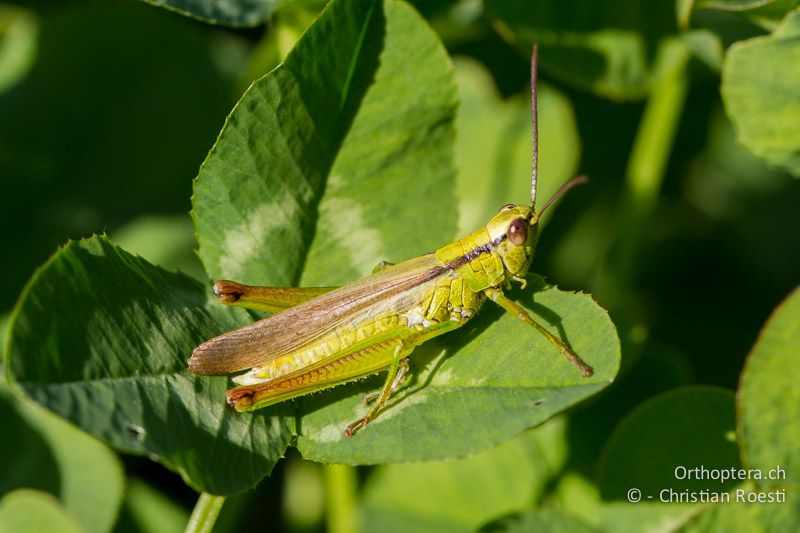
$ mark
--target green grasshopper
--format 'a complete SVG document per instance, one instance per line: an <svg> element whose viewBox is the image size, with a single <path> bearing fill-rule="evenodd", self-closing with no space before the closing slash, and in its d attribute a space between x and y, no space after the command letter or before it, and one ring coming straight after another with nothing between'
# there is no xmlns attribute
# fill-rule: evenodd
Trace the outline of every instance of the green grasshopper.
<svg viewBox="0 0 800 533"><path fill-rule="evenodd" d="M432 338L461 327L473 317L488 298L544 335L587 377L594 373L588 364L502 292L514 281L524 285L537 241L541 213L568 189L587 180L580 176L565 183L539 211L535 211L538 166L537 51L534 46L531 63L531 101L533 132L533 155L530 205L504 205L485 227L434 252L397 264L382 263L371 275L339 288L281 288L250 286L224 280L216 281L213 290L222 303L275 312L269 317L207 341L196 348L189 361L190 371L202 375L217 375L250 369L233 380L240 385L226 392L228 403L238 411L249 411L349 382L389 369L382 390L365 396L365 404L377 400L363 417L345 427L344 436L350 436L374 419L394 391L399 387L409 368L408 359L415 347Z"/></svg>

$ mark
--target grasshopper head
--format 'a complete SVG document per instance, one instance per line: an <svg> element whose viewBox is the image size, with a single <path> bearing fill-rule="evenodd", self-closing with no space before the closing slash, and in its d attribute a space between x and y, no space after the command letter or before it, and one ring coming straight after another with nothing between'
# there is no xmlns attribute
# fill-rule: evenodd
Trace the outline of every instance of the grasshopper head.
<svg viewBox="0 0 800 533"><path fill-rule="evenodd" d="M512 276L523 277L527 272L533 256L538 236L538 229L539 215L529 206L509 204L502 207L498 213L488 223L487 228L493 243L497 243L495 249L502 259L506 271Z"/></svg>
<svg viewBox="0 0 800 533"><path fill-rule="evenodd" d="M579 175L563 184L538 212L531 206L508 204L502 207L486 226L495 249L502 259L506 272L512 276L520 278L525 276L530 265L535 249L538 238L538 228L540 219L545 210L563 194L574 186L587 182L587 178Z"/></svg>

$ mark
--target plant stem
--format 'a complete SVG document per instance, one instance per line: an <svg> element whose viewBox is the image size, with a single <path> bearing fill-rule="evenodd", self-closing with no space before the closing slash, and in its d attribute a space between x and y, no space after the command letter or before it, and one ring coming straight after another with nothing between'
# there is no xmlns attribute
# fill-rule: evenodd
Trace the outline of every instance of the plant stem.
<svg viewBox="0 0 800 533"><path fill-rule="evenodd" d="M357 529L356 498L357 481L355 468L344 465L326 465L325 470L326 500L326 516L327 530L331 533L355 533Z"/></svg>
<svg viewBox="0 0 800 533"><path fill-rule="evenodd" d="M225 496L216 496L204 492L200 494L197 502L193 510L188 523L185 529L186 533L210 533L213 529L215 523L225 500Z"/></svg>
<svg viewBox="0 0 800 533"><path fill-rule="evenodd" d="M679 38L664 39L659 46L652 89L639 127L627 168L625 196L620 223L620 228L611 266L609 296L613 305L618 304L634 283L641 254L641 244L659 197L669 158L688 88L686 69L691 54Z"/></svg>

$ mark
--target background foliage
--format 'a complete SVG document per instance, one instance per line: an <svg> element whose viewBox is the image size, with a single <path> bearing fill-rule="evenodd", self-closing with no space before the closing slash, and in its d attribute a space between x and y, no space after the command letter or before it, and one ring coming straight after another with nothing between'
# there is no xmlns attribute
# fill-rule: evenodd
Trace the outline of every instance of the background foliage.
<svg viewBox="0 0 800 533"><path fill-rule="evenodd" d="M308 31L322 3L195 0L152 2L176 13L131 0L113 5L82 1L0 6L0 154L4 282L0 287L8 385L0 389L3 458L13 458L0 476L0 528L38 528L33 519L74 531L182 529L196 496L190 487L230 496L217 525L219 531L273 523L287 530L348 529L356 516L365 530L527 530L531 528L706 530L731 524L786 528L800 524L797 391L800 257L797 222L800 133L800 13L795 2L548 2L417 2L335 2ZM504 202L524 202L529 174L528 53L533 42L541 43L541 197L577 172L591 176L591 184L570 194L547 218L533 269L561 291L532 276L533 289L513 295L536 312L554 308L575 346L603 361L589 386L545 360L525 361L548 347L496 311L486 311L469 331L414 354L418 391L397 404L394 415L350 441L329 441L327 429L353 417L361 393L376 387L379 380L330 392L291 404L244 416L231 413L219 400L226 380L187 375L184 358L198 342L250 319L210 302L207 276L263 283L334 284L365 274L380 258L397 261L429 250L481 224ZM787 504L708 506L625 501L631 487L656 495L659 490L787 490ZM674 480L676 465L786 469L787 479L738 485ZM296 447L304 457L328 463L366 464L472 455L454 460L354 468L313 463L286 446L297 431ZM606 315L576 289L590 293L611 315L622 343L622 366L613 386L557 415L608 384L617 372L618 347ZM110 235L70 243L50 257L63 242L105 232ZM521 406L545 399L537 412Z"/></svg>

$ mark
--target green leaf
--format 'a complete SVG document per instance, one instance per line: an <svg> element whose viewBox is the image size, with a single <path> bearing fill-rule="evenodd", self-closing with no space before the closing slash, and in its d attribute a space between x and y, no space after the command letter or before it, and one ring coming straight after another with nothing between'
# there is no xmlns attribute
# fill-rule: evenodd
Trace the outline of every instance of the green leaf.
<svg viewBox="0 0 800 533"><path fill-rule="evenodd" d="M338 388L298 400L301 415L297 445L304 457L321 462L356 464L438 459L462 456L503 442L604 388L614 379L619 365L619 342L609 316L588 295L563 292L545 284L539 276L529 275L529 291L513 296L555 334L566 340L596 371L592 378L584 378L545 337L489 302L477 317L461 329L420 346L410 358L411 374L403 388L390 400L384 412L353 438L342 438L343 427L365 414L362 395L380 388L382 376L354 385Z"/></svg>
<svg viewBox="0 0 800 533"><path fill-rule="evenodd" d="M756 485L763 488L782 486L800 486L796 472L800 472L800 458L797 453L796 443L800 441L800 391L795 383L800 371L800 289L795 289L776 309L765 325L749 356L741 376L738 394L738 431L744 464L749 468L760 469L765 473L779 466L788 474L784 479L768 480L755 480Z"/></svg>
<svg viewBox="0 0 800 533"><path fill-rule="evenodd" d="M250 27L258 25L266 21L274 10L281 4L281 0L143 0L148 3L168 9L209 23L240 27Z"/></svg>
<svg viewBox="0 0 800 533"><path fill-rule="evenodd" d="M698 0L685 2L683 9L682 17L687 22L693 13L702 9L724 12L737 13L753 23L769 30L774 29L779 22L785 17L787 13L800 5L800 1L796 0Z"/></svg>
<svg viewBox="0 0 800 533"><path fill-rule="evenodd" d="M0 425L6 434L13 437L0 439L0 457L4 458L3 475L0 479L0 495L21 487L36 488L56 496L69 514L83 524L84 531L100 533L111 530L116 518L123 492L123 477L122 466L116 456L104 445L57 417L29 401L14 398L3 384L0 388Z"/></svg>
<svg viewBox="0 0 800 533"><path fill-rule="evenodd" d="M643 531L670 532L679 527L699 511L700 504L674 502L665 504L660 502L656 494L652 500L635 503L616 501L604 504L600 510L600 519L597 527L604 531L612 531L622 533L637 533Z"/></svg>
<svg viewBox="0 0 800 533"><path fill-rule="evenodd" d="M779 3L774 0L698 0L694 3L696 9L714 9L724 11L730 11L734 12L741 11L746 11L758 8L765 5Z"/></svg>
<svg viewBox="0 0 800 533"><path fill-rule="evenodd" d="M9 311L4 313L0 314L0 374L5 374L5 348L7 344L7 341L10 324L11 312Z"/></svg>
<svg viewBox="0 0 800 533"><path fill-rule="evenodd" d="M555 491L555 497L551 503L562 512L580 519L590 525L603 531L626 532L636 533L642 531L671 531L685 522L687 518L697 513L697 506L689 503L672 503L665 505L659 502L656 496L653 500L647 499L634 503L616 501L606 502L602 500L597 486L582 475L572 472L568 472L559 478Z"/></svg>
<svg viewBox="0 0 800 533"><path fill-rule="evenodd" d="M699 533L725 531L796 531L800 520L800 507L797 503L800 498L800 493L795 492L786 494L786 499L782 502L763 503L742 501L735 501L734 497L730 503L719 504L711 506L691 519L677 531L684 533Z"/></svg>
<svg viewBox="0 0 800 533"><path fill-rule="evenodd" d="M116 244L130 253L140 256L150 262L168 270L180 270L198 279L205 279L205 273L194 251L195 243L193 226L187 214L182 215L164 216L147 215L135 219L109 235Z"/></svg>
<svg viewBox="0 0 800 533"><path fill-rule="evenodd" d="M195 181L193 212L201 258L210 276L252 284L285 285L329 285L343 283L368 273L381 260L397 261L435 248L454 236L456 212L452 158L456 95L452 65L437 38L416 12L402 2L361 0L332 2L279 67L253 84L231 114Z"/></svg>
<svg viewBox="0 0 800 533"><path fill-rule="evenodd" d="M37 402L124 452L147 454L180 473L194 488L215 493L236 492L253 485L269 472L286 448L291 433L290 421L279 416L286 408L269 409L252 415L240 415L228 409L223 400L226 378L202 378L190 375L185 364L193 348L203 340L246 323L245 316L209 300L210 291L185 275L167 272L119 249L103 236L67 244L32 277L15 310L9 344L7 369L22 389Z"/></svg>
<svg viewBox="0 0 800 533"><path fill-rule="evenodd" d="M25 77L35 61L37 49L38 22L32 11L15 6L0 5L0 94L15 85Z"/></svg>
<svg viewBox="0 0 800 533"><path fill-rule="evenodd" d="M81 526L60 504L52 495L32 489L19 489L4 496L0 501L0 532L19 533L39 533L43 531L57 531L61 533L81 533L85 530Z"/></svg>
<svg viewBox="0 0 800 533"><path fill-rule="evenodd" d="M739 467L738 449L734 436L735 415L733 394L728 390L703 386L691 386L664 393L641 404L618 425L600 457L598 478L601 495L608 500L628 500L629 489L639 489L644 502L651 498L658 502L662 490L671 489L676 492L706 489L721 493L732 487L735 481L729 480L724 484L718 480L701 479L682 470L703 467L707 469Z"/></svg>
<svg viewBox="0 0 800 533"><path fill-rule="evenodd" d="M324 469L354 469L337 465L325 466L298 458L293 458L286 461L283 465L284 486L281 504L281 516L288 530L309 530L322 523L326 508L328 509L327 519L331 521L331 515L337 513L348 513L354 505L337 505L336 498L346 498L350 495L354 501L357 481L356 472L352 471L352 491L333 491L326 488ZM326 493L334 500L326 502Z"/></svg>
<svg viewBox="0 0 800 533"><path fill-rule="evenodd" d="M769 36L754 38L739 42L730 47L723 66L721 90L726 111L736 129L739 141L750 150L775 165L787 170L796 176L800 176L800 119L800 92L796 91L800 83L800 71L797 67L800 62L800 8L789 14L779 27Z"/></svg>
<svg viewBox="0 0 800 533"><path fill-rule="evenodd" d="M501 100L488 71L477 61L459 57L456 61L456 72L459 86L460 104L457 122L456 162L459 170L457 184L459 200L459 234L468 234L487 222L502 205L509 203L527 204L529 200L531 165L531 127L530 100L526 97ZM538 197L543 201L556 191L561 184L575 175L580 151L580 140L571 103L565 95L548 85L540 83L538 87L540 158Z"/></svg>
<svg viewBox="0 0 800 533"><path fill-rule="evenodd" d="M480 532L506 532L510 533L517 532L523 533L532 531L545 532L569 531L579 533L588 533L599 531L578 519L566 514L551 510L530 511L502 518L480 527Z"/></svg>
<svg viewBox="0 0 800 533"><path fill-rule="evenodd" d="M595 484L582 474L572 470L567 470L558 477L557 482L551 489L549 495L549 502L551 507L595 526L600 524L602 506L599 491Z"/></svg>
<svg viewBox="0 0 800 533"><path fill-rule="evenodd" d="M276 11L270 18L269 28L252 50L249 55L246 66L237 73L236 87L239 92L243 92L257 79L268 73L281 63L301 37L306 29L319 15L327 3L323 0L305 0L301 2L293 2Z"/></svg>
<svg viewBox="0 0 800 533"><path fill-rule="evenodd" d="M681 33L680 38L684 45L691 51L692 55L715 72L721 72L724 54L722 41L718 35L708 30L693 30Z"/></svg>
<svg viewBox="0 0 800 533"><path fill-rule="evenodd" d="M528 57L534 43L540 44L539 62L543 71L571 85L614 99L640 98L646 95L653 80L655 49L660 38L676 32L673 1L642 2L635 0L582 0L566 3L555 0L486 0L485 5L498 32Z"/></svg>
<svg viewBox="0 0 800 533"><path fill-rule="evenodd" d="M454 530L473 531L489 520L505 514L522 510L541 497L547 485L563 466L566 459L566 424L564 419L555 419L540 427L504 444L464 459L453 461L385 465L376 469L366 484L362 501L362 526L368 531L404 530L402 524L414 523L414 531L438 531L445 525Z"/></svg>
<svg viewBox="0 0 800 533"><path fill-rule="evenodd" d="M115 528L116 531L127 531L143 533L180 533L184 531L189 520L190 515L186 510L164 494L143 481L133 478L128 483L123 517Z"/></svg>

